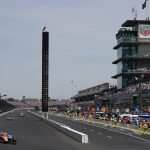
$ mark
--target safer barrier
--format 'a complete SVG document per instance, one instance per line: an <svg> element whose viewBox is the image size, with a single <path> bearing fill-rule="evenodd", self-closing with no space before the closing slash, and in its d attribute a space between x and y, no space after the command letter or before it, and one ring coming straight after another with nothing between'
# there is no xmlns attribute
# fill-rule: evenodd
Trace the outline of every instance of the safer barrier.
<svg viewBox="0 0 150 150"><path fill-rule="evenodd" d="M32 112L28 110L28 112L32 114L38 116L36 117L42 118L43 121L45 121L50 125L60 131L73 138L82 143L88 143L88 135L75 130L71 128L70 127L63 124L55 121L51 119L46 119L42 116L36 113Z"/></svg>

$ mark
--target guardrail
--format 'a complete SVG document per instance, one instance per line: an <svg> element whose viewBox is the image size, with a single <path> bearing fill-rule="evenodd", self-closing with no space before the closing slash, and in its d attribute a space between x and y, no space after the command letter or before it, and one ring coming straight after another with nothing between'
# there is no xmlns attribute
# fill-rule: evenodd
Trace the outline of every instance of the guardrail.
<svg viewBox="0 0 150 150"><path fill-rule="evenodd" d="M43 121L45 121L51 126L62 132L76 140L82 143L88 143L88 135L75 130L71 128L70 127L56 121L51 119L46 119L42 116L36 113L32 112L28 110L28 112L32 114L38 116L36 117L42 118Z"/></svg>

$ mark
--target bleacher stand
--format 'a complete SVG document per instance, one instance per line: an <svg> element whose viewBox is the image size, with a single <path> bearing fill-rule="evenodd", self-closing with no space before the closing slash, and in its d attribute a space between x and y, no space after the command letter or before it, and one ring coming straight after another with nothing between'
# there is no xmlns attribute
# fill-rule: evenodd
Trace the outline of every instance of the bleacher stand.
<svg viewBox="0 0 150 150"><path fill-rule="evenodd" d="M27 105L27 104L20 101L9 101L8 103L14 106L16 107L14 108L30 108L32 106Z"/></svg>
<svg viewBox="0 0 150 150"><path fill-rule="evenodd" d="M0 113L2 113L10 110L15 109L15 106L11 104L6 102L7 101L1 100L0 101Z"/></svg>

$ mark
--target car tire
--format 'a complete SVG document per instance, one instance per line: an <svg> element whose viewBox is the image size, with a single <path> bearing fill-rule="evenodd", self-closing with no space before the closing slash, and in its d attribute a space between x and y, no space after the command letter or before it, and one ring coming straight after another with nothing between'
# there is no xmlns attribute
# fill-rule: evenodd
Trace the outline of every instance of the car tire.
<svg viewBox="0 0 150 150"><path fill-rule="evenodd" d="M17 140L14 140L13 143L15 146L17 142Z"/></svg>

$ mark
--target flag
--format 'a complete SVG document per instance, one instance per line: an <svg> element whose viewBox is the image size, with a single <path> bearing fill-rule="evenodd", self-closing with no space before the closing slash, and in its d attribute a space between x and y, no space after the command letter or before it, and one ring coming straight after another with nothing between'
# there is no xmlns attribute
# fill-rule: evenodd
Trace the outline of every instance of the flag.
<svg viewBox="0 0 150 150"><path fill-rule="evenodd" d="M134 14L134 18L136 21L137 15L137 11L135 5L132 7L132 13Z"/></svg>
<svg viewBox="0 0 150 150"><path fill-rule="evenodd" d="M133 6L132 11L133 14L135 11L135 6Z"/></svg>
<svg viewBox="0 0 150 150"><path fill-rule="evenodd" d="M46 29L46 26L43 27L43 33Z"/></svg>
<svg viewBox="0 0 150 150"><path fill-rule="evenodd" d="M146 6L146 4L147 0L145 0L146 1L142 4L142 8L143 10Z"/></svg>

